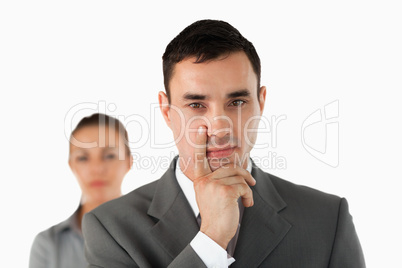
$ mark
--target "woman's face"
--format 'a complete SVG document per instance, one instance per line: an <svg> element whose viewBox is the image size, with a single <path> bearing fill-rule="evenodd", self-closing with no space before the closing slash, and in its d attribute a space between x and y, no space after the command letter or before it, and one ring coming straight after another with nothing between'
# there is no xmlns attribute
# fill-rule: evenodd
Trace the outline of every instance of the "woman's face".
<svg viewBox="0 0 402 268"><path fill-rule="evenodd" d="M127 150L124 144L124 138L114 128L110 128L103 126L87 126L78 130L71 139L70 144L70 151L69 164L72 171L76 177L82 191L83 203L87 202L96 203L102 203L121 196L121 185L124 177L131 167L131 156L127 154Z"/></svg>

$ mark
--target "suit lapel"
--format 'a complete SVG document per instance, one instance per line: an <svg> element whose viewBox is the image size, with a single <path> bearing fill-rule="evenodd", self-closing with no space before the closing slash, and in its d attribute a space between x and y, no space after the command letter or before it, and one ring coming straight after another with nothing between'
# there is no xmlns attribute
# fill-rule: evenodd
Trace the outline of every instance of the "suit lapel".
<svg viewBox="0 0 402 268"><path fill-rule="evenodd" d="M154 197L148 211L149 215L160 220L151 229L151 235L166 252L173 258L174 258L187 246L196 235L199 230L198 225L190 206L175 177L176 157L172 162L169 168L159 181L155 191Z"/></svg>
<svg viewBox="0 0 402 268"><path fill-rule="evenodd" d="M252 174L257 182L256 186L252 187L254 200L254 206L249 208L245 208L236 249L234 254L235 262L231 267L257 267L275 248L285 236L292 226L277 213L287 206L276 190L269 177L269 175L263 172L253 164L253 169Z"/></svg>
<svg viewBox="0 0 402 268"><path fill-rule="evenodd" d="M245 208L234 257L237 261L230 267L243 267L258 266L269 255L285 236L292 226L277 213L286 207L286 204L277 192L268 175L253 164L252 176L256 179L257 183L255 187L252 187L254 199L254 206L250 208ZM172 162L169 168L159 181L151 204L148 211L149 215L160 220L152 227L150 233L153 239L174 259L191 241L199 231L199 227L190 206L175 177L176 157Z"/></svg>

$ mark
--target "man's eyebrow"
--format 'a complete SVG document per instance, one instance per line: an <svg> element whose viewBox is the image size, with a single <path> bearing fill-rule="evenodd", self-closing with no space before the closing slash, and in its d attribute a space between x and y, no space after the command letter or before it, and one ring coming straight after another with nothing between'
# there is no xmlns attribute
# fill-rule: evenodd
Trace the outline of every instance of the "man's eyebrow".
<svg viewBox="0 0 402 268"><path fill-rule="evenodd" d="M192 93L188 93L190 92L186 93L185 93L183 97L184 100L203 100L207 99L207 96L202 94Z"/></svg>
<svg viewBox="0 0 402 268"><path fill-rule="evenodd" d="M241 89L243 90L238 90L227 94L226 97L229 98L247 97L249 97L251 95L249 90L247 89Z"/></svg>
<svg viewBox="0 0 402 268"><path fill-rule="evenodd" d="M226 97L229 98L247 97L251 95L250 91L247 89L241 89L227 94ZM186 100L205 100L209 98L206 95L188 92L183 95L183 99Z"/></svg>

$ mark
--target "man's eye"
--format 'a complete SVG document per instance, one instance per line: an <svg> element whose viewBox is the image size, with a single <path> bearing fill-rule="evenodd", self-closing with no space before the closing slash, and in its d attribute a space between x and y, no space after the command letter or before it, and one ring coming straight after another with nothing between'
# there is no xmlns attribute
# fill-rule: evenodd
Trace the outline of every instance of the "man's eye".
<svg viewBox="0 0 402 268"><path fill-rule="evenodd" d="M191 103L189 106L192 108L197 109L205 107L201 104L199 103Z"/></svg>
<svg viewBox="0 0 402 268"><path fill-rule="evenodd" d="M240 106L244 104L246 102L242 100L237 100L233 101L231 104L230 102L230 106Z"/></svg>

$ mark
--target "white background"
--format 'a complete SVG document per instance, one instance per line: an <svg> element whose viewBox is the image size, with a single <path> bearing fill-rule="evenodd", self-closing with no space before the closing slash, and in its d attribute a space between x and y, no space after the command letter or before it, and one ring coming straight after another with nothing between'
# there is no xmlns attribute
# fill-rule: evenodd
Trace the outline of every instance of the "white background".
<svg viewBox="0 0 402 268"><path fill-rule="evenodd" d="M299 1L197 1L195 5L187 1L150 1L138 4L134 1L1 1L0 6L0 20L1 160L1 256L3 267L27 267L31 243L37 233L67 218L78 206L80 190L68 166L68 143L66 136L80 118L98 111L127 118L130 140L142 144L141 148L134 148L133 152L142 157L125 178L122 190L126 193L139 186L159 178L166 168L159 166L147 167L148 159L170 159L176 148L151 148L153 143L172 142L172 136L158 110L154 110L158 91L163 89L161 57L168 42L185 27L198 19L211 18L228 21L255 45L262 62L262 84L268 86L267 103L264 116L269 119L273 116L287 116L277 125L277 147L254 150L252 154L263 157L274 151L278 159L287 160L283 169L274 164L263 169L288 180L347 198L364 252L368 267L394 267L400 264L401 240L401 188L397 182L401 179L401 114L400 101L402 65L401 10L398 1ZM335 120L339 125L339 166L332 167L311 156L302 145L301 132L303 122L309 115L333 101L339 101L339 117ZM319 127L312 131L317 134L310 143L317 148L325 142L325 129ZM271 140L271 133L261 133L258 140L261 144ZM91 110L90 107L104 104L107 110ZM141 123L148 122L148 127L141 128Z"/></svg>

